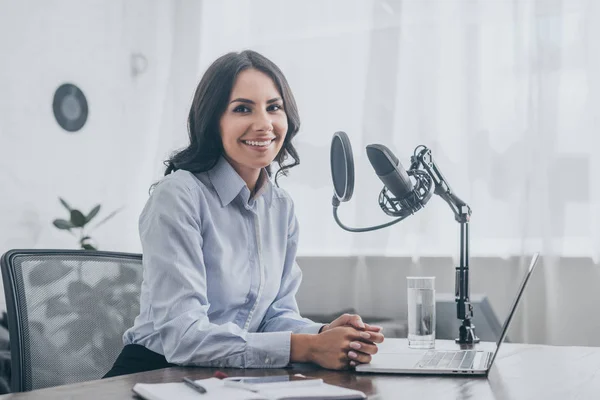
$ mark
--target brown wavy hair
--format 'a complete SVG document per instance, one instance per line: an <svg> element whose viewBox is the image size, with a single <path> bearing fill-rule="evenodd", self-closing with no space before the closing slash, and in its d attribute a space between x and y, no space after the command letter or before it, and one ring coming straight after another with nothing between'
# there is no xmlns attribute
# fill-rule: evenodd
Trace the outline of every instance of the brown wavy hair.
<svg viewBox="0 0 600 400"><path fill-rule="evenodd" d="M255 51L247 50L238 53L234 52L223 55L211 64L203 76L195 92L188 119L188 131L190 143L187 147L174 153L165 163L166 167L165 176L179 169L187 170L194 173L207 171L215 166L219 158L224 152L219 127L219 120L226 109L233 86L239 73L247 69L253 68L266 74L273 80L282 97L288 121L288 130L282 147L275 159L279 166L275 179L276 184L280 174L287 175L287 170L301 163L297 151L293 145L292 140L298 132L300 127L300 121L297 107L293 94L285 77L279 68L271 61ZM271 177L271 169L269 165L267 172ZM284 163L288 158L292 158L292 162Z"/></svg>

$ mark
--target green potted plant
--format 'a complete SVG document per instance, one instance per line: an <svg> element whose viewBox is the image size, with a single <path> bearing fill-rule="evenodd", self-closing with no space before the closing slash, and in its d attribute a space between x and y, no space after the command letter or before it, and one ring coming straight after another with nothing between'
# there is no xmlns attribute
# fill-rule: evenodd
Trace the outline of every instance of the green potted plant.
<svg viewBox="0 0 600 400"><path fill-rule="evenodd" d="M59 197L59 201L66 209L69 213L69 219L56 219L53 221L53 225L60 230L65 230L78 238L80 248L86 250L97 250L98 246L93 241L89 234L91 229L95 229L105 223L116 215L121 210L119 209L112 212L107 216L101 220L91 228L88 228L88 224L97 216L101 208L101 205L97 205L85 216L80 210L72 208L65 200Z"/></svg>

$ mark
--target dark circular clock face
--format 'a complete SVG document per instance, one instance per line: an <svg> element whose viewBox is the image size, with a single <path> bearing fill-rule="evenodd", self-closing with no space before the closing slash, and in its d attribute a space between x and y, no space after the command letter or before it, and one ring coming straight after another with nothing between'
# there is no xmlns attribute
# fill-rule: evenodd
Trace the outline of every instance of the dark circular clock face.
<svg viewBox="0 0 600 400"><path fill-rule="evenodd" d="M88 113L88 105L84 94L77 86L69 83L60 86L55 92L53 102L53 110L55 118L60 126L67 131L71 132L75 132L81 129L84 125L87 119Z"/></svg>

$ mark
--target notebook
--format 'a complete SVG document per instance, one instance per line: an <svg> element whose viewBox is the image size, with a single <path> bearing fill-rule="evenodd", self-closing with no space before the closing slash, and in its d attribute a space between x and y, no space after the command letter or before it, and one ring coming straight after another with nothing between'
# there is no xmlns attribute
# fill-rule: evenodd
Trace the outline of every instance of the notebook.
<svg viewBox="0 0 600 400"><path fill-rule="evenodd" d="M147 400L213 400L279 400L292 399L296 400L311 399L365 399L366 395L362 392L324 383L308 386L280 387L261 390L257 392L231 387L226 387L222 380L215 378L194 381L206 388L206 394L201 394L182 382L149 384L143 383L136 383L132 390L137 394Z"/></svg>

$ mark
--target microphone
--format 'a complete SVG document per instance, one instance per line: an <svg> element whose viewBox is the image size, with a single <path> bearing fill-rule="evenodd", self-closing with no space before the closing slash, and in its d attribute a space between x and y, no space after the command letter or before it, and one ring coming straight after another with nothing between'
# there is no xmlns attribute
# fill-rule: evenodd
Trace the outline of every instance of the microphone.
<svg viewBox="0 0 600 400"><path fill-rule="evenodd" d="M407 173L402 166L398 159L386 146L378 144L373 144L366 147L367 156L376 173L380 179L397 200L403 200L413 189L413 185Z"/></svg>
<svg viewBox="0 0 600 400"><path fill-rule="evenodd" d="M373 144L366 147L367 156L376 173L384 185L379 197L379 205L386 214L397 217L405 217L414 213L423 207L428 202L432 195L434 190L434 185L430 176L425 172L416 168L406 171L403 167L398 159L386 146L378 144ZM415 183L411 180L411 176L414 179Z"/></svg>
<svg viewBox="0 0 600 400"><path fill-rule="evenodd" d="M472 322L473 308L470 302L469 277L469 224L471 208L453 192L433 158L430 149L423 145L416 146L409 170L405 170L395 155L385 146L378 144L371 144L366 147L367 156L377 175L384 185L379 195L379 205L386 214L397 218L390 222L370 227L354 228L344 225L338 217L338 208L341 202L347 202L352 196L354 185L354 165L352 151L349 139L345 132L335 132L331 146L331 171L334 188L334 195L332 202L334 219L342 229L352 232L367 232L391 226L403 220L425 206L434 193L438 194L451 208L455 216L455 220L460 223L460 263L455 269L455 299L457 306L457 318L462 321L456 343L472 345L479 342Z"/></svg>
<svg viewBox="0 0 600 400"><path fill-rule="evenodd" d="M334 188L334 194L332 199L333 213L334 218L337 224L343 229L350 232L366 232L381 229L396 224L405 218L405 216L383 224L367 227L350 227L345 225L338 217L338 208L342 202L348 202L352 197L354 186L354 162L352 149L348 135L342 131L337 131L333 136L331 144L330 155L331 174Z"/></svg>

